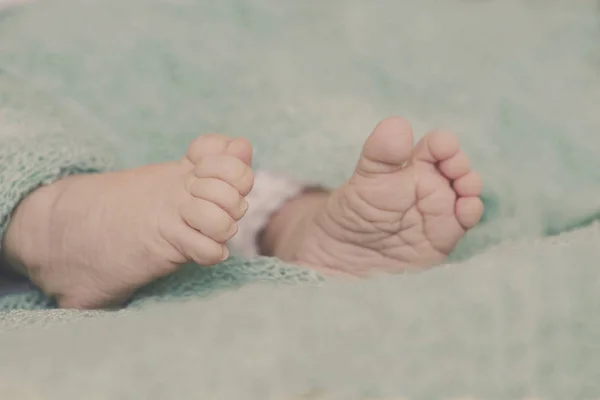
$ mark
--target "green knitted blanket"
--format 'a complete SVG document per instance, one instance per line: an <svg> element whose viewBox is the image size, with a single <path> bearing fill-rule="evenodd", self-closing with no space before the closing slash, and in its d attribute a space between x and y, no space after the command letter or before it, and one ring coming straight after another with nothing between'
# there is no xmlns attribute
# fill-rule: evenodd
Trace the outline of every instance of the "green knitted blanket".
<svg viewBox="0 0 600 400"><path fill-rule="evenodd" d="M378 0L370 2L326 1L224 0L217 2L194 0L53 0L0 12L0 234L5 230L10 209L35 186L71 173L103 170L177 158L193 137L212 130L251 138L260 166L335 186L350 172L364 138L379 118L399 113L412 121L418 134L440 124L456 130L485 181L486 220L469 234L453 256L453 265L428 272L342 286L324 281L314 273L271 259L233 260L212 269L187 268L138 292L128 310L114 313L77 313L52 310L0 312L0 398L156 398L281 399L312 391L315 398L359 398L388 394L435 399L463 395L494 399L527 396L582 399L600 395L597 373L600 295L597 262L600 252L600 227L589 224L600 210L600 79L599 20L595 1L554 1L496 0L487 2ZM0 298L0 310L41 309L53 307L38 291ZM186 297L186 304L164 300ZM574 229L579 230L556 237L547 237Z"/></svg>

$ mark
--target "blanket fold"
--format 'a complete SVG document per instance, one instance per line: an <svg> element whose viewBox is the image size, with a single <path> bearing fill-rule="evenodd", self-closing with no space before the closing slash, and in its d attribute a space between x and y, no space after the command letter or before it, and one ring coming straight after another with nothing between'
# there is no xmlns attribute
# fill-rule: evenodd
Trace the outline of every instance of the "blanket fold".
<svg viewBox="0 0 600 400"><path fill-rule="evenodd" d="M157 304L134 311L130 309L117 312L75 312L64 310L0 313L0 397L8 399L76 400L81 398L200 399L297 400L444 399L598 399L600 385L597 376L600 347L597 339L600 332L596 250L600 235L600 226L596 225L552 239L506 243L460 265L436 269L422 274L390 277L351 284L327 282L318 288L255 283L195 300Z"/></svg>

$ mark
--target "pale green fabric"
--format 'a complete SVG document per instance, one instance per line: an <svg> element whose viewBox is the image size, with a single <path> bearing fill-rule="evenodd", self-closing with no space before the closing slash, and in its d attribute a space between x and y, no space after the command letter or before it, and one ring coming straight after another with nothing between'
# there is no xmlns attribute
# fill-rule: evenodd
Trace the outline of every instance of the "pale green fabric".
<svg viewBox="0 0 600 400"><path fill-rule="evenodd" d="M428 272L343 287L293 288L297 283L320 283L319 276L270 259L236 260L210 271L192 267L140 292L133 302L144 310L105 314L47 312L2 314L0 377L16 391L28 386L33 398L189 398L261 399L322 388L329 394L347 389L351 395L386 392L413 398L437 398L453 395L512 399L528 395L550 398L592 398L600 394L597 378L600 289L597 268L600 251L597 225L561 237L540 239L592 221L600 209L600 77L600 26L595 2L499 0L485 2L376 0L371 2L250 0L246 1L54 0L0 14L0 148L3 219L14 202L38 184L66 173L109 168L111 157L119 168L180 157L188 141L201 132L219 131L252 139L260 166L327 184L337 184L350 172L364 138L379 118L398 113L413 121L418 137L433 126L445 125L459 133L463 146L486 181L486 219L463 242L452 258L461 263ZM47 301L36 292L4 298L0 308L45 307ZM187 304L154 305L154 300L211 295ZM7 170L5 160L18 153L27 168ZM265 285L222 291L253 282L281 281L293 286ZM54 362L63 366L66 373L57 372Z"/></svg>
<svg viewBox="0 0 600 400"><path fill-rule="evenodd" d="M320 288L268 285L252 285L205 299L183 303L167 303L113 313L79 313L61 310L0 313L0 399L39 400L118 399L252 399L301 399L292 395L320 391L324 396L309 399L394 399L391 394L403 399L597 399L600 389L597 373L600 356L597 245L600 240L599 225L555 239L505 244L458 266L439 269L433 272L346 285L327 284Z"/></svg>

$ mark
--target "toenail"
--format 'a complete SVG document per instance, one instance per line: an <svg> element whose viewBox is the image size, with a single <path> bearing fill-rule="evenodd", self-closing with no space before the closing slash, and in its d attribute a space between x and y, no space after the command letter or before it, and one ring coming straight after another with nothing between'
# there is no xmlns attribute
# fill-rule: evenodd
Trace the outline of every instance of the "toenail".
<svg viewBox="0 0 600 400"><path fill-rule="evenodd" d="M233 223L228 231L228 236L231 237L237 233L238 229L237 223L236 225L234 222L234 225Z"/></svg>
<svg viewBox="0 0 600 400"><path fill-rule="evenodd" d="M240 208L241 213L244 214L246 213L249 207L249 204L247 200L246 199L242 199L241 201Z"/></svg>
<svg viewBox="0 0 600 400"><path fill-rule="evenodd" d="M223 249L223 255L221 261L224 261L228 259L230 254L228 249L229 248L225 247Z"/></svg>

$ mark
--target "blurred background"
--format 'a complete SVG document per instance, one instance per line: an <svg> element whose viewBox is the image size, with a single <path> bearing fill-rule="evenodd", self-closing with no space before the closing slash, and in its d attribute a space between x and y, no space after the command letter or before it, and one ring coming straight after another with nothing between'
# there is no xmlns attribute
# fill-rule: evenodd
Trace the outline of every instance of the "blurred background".
<svg viewBox="0 0 600 400"><path fill-rule="evenodd" d="M218 132L250 138L255 146L256 165L303 179L319 178L320 183L338 184L349 175L365 138L378 120L390 115L400 115L412 122L417 139L431 128L445 127L459 133L462 145L485 180L486 219L498 222L471 243L464 242L465 255L485 242L497 242L502 238L554 234L586 222L600 210L600 112L600 64L598 4L590 0L560 1L509 0L481 1L451 0L306 1L248 0L243 1L157 0L53 0L11 9L3 14L0 29L0 64L6 79L20 80L21 92L31 113L40 118L47 99L55 99L52 113L70 114L63 121L83 123L92 140L100 135L123 167L179 158L189 141L201 133Z"/></svg>

